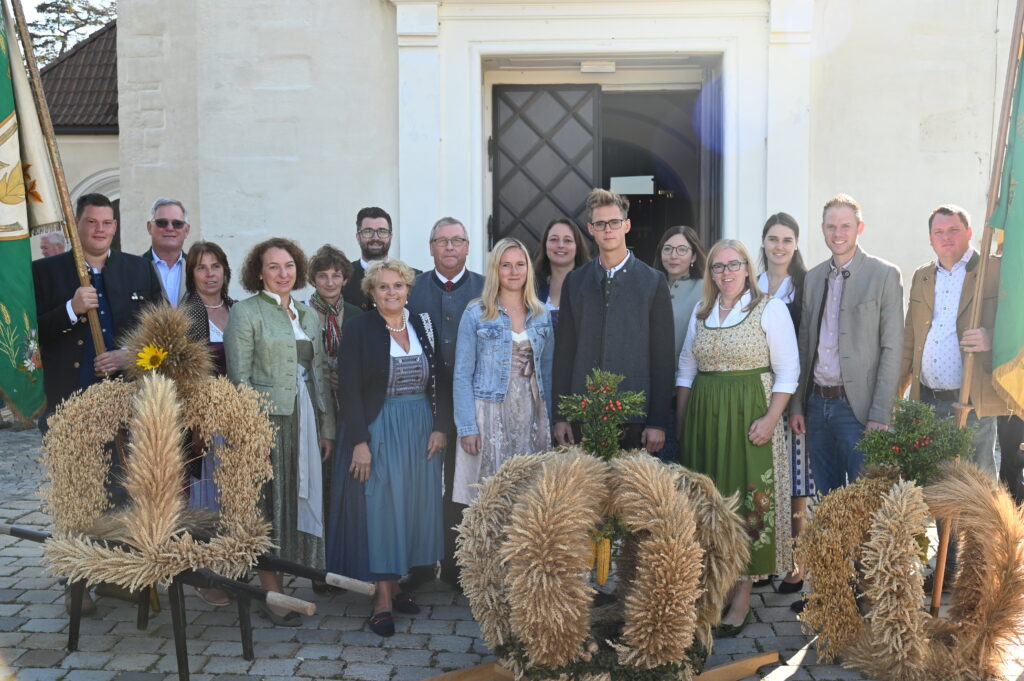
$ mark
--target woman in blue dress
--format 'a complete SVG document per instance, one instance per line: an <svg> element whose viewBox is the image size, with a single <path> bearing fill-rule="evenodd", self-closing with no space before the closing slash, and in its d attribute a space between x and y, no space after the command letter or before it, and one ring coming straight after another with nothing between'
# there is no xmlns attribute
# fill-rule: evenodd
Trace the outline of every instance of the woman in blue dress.
<svg viewBox="0 0 1024 681"><path fill-rule="evenodd" d="M378 583L369 624L372 631L384 637L394 634L393 610L411 615L420 609L408 594L401 592L397 581L413 567L435 564L443 555L441 484L441 466L450 420L450 382L438 377L434 333L427 315L411 315L405 307L414 278L413 271L404 263L394 259L374 262L366 271L361 288L376 307L346 324L339 355L339 386L340 418L331 493L330 516L335 519L328 538L327 569L358 579Z"/></svg>

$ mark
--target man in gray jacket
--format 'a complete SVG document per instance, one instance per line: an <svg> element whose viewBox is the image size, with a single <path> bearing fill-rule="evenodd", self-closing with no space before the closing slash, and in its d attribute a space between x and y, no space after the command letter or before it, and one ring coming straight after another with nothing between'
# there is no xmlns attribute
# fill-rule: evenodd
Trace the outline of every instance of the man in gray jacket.
<svg viewBox="0 0 1024 681"><path fill-rule="evenodd" d="M466 264L469 251L468 232L462 222L450 217L445 217L437 221L430 232L430 251L436 265L433 269L418 275L409 296L408 307L412 314L427 313L432 321L437 353L442 365L439 380L452 381L456 341L461 318L469 302L482 294L484 277L467 269ZM456 532L455 527L460 523L465 506L452 501L455 461L456 433L453 426L448 433L448 446L443 454L445 551L441 566L441 579L453 586L458 586L458 570L454 558ZM414 569L412 587L429 578L425 571ZM450 384L447 394L451 394Z"/></svg>
<svg viewBox="0 0 1024 681"><path fill-rule="evenodd" d="M824 205L822 231L833 257L810 270L805 277L801 323L798 338L801 360L801 382L790 403L790 425L795 433L807 433L807 446L816 487L823 495L856 479L862 470L864 455L855 447L865 431L888 428L903 352L903 298L901 273L896 266L866 253L856 244L864 226L860 204L849 195L839 193Z"/></svg>
<svg viewBox="0 0 1024 681"><path fill-rule="evenodd" d="M579 437L557 409L560 396L584 393L586 377L596 368L626 376L619 388L626 391L642 391L647 397L646 416L637 422L624 424L621 445L627 449L645 447L651 454L660 451L673 418L670 404L674 381L674 328L670 296L664 276L639 260L626 248L626 236L631 227L628 217L629 200L605 189L593 189L586 202L589 216L588 228L598 245L599 257L572 271L563 284L552 374L554 437L559 444L573 443Z"/></svg>

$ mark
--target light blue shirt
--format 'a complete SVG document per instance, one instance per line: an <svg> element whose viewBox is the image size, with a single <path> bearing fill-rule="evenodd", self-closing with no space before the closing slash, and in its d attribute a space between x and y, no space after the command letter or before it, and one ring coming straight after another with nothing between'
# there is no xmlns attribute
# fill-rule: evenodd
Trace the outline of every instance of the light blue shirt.
<svg viewBox="0 0 1024 681"><path fill-rule="evenodd" d="M180 253L178 258L172 265L160 259L154 251L153 254L154 265L162 284L167 299L171 306L177 308L179 301L179 294L184 268L185 259L184 253Z"/></svg>

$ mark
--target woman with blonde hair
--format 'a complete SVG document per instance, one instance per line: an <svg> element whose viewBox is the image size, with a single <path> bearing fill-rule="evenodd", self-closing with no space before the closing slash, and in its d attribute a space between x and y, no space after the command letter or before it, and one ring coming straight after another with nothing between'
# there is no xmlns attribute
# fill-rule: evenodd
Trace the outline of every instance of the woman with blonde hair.
<svg viewBox="0 0 1024 681"><path fill-rule="evenodd" d="M536 295L533 268L525 246L517 239L507 238L497 243L490 254L482 297L469 304L461 320L456 348L453 394L458 441L453 498L457 503L470 504L477 494L476 484L495 473L505 460L515 455L543 451L550 446L551 369L554 341L550 312Z"/></svg>
<svg viewBox="0 0 1024 681"><path fill-rule="evenodd" d="M413 615L421 611L411 596L400 589L398 580L416 566L432 566L442 558L442 462L450 421L450 393L446 391L447 381L436 376L442 367L428 314L411 314L406 306L414 278L412 269L399 259L376 260L366 269L361 290L374 304L373 309L349 321L342 336L339 357L340 418L330 503L331 526L327 541L327 569L361 580L378 583L368 627L379 636L392 636L395 630L392 611Z"/></svg>
<svg viewBox="0 0 1024 681"><path fill-rule="evenodd" d="M757 286L749 253L740 241L726 239L715 244L709 252L702 299L692 316L679 360L677 379L677 422L681 424L681 461L684 466L710 476L723 496L740 493L740 515L745 519L751 542L751 555L746 577L735 586L730 605L718 630L718 636L736 636L750 619L749 601L753 580L791 569L789 455L781 418L800 376L796 335L787 308L780 300L765 295Z"/></svg>

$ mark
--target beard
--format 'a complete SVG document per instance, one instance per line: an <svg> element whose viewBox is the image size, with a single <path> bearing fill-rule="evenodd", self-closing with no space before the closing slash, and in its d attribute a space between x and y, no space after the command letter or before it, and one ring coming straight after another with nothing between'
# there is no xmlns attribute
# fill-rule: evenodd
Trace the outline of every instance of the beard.
<svg viewBox="0 0 1024 681"><path fill-rule="evenodd" d="M373 241L360 246L363 259L369 261L382 259L387 257L390 246L390 242L377 241Z"/></svg>

